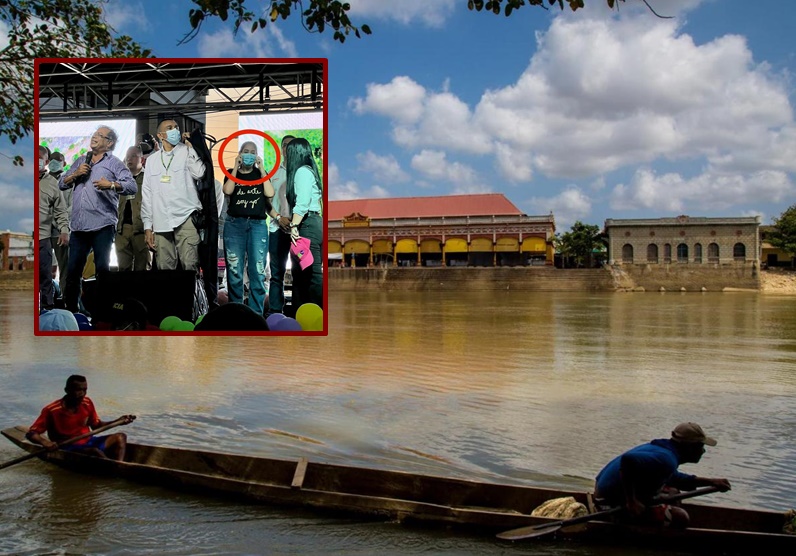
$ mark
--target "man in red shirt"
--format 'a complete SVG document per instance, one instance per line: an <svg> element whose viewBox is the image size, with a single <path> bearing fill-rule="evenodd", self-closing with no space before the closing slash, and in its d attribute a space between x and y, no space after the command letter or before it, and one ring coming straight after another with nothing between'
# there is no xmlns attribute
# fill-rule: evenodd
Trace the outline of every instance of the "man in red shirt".
<svg viewBox="0 0 796 556"><path fill-rule="evenodd" d="M100 420L93 403L87 396L87 379L79 375L71 375L67 380L65 389L66 395L44 407L40 415L30 428L27 434L28 439L50 450L55 450L60 442L89 432L108 423ZM126 445L126 433L116 433L105 436L92 436L62 447L63 450L75 451L103 458L110 458L120 461L124 460ZM128 424L136 418L133 414L120 417ZM42 436L46 431L47 437Z"/></svg>

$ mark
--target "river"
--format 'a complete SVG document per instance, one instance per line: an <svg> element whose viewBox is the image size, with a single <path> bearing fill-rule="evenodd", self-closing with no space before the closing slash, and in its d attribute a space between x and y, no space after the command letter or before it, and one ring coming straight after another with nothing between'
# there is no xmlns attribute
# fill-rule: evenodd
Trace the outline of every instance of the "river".
<svg viewBox="0 0 796 556"><path fill-rule="evenodd" d="M684 465L683 471L730 478L733 491L702 498L701 503L783 510L796 504L796 297L741 293L602 294L485 292L456 294L432 292L330 292L328 338L34 337L31 294L0 291L0 406L4 427L31 423L43 406L61 395L65 378L73 372L88 375L90 395L105 420L130 412L140 417L125 430L133 441L259 455L316 460L522 484L590 489L594 475L612 456L652 438L663 437L681 420L695 421L720 442L696 465ZM544 542L510 544L464 534L316 515L310 512L234 503L132 484L122 480L75 475L34 460L0 471L0 554L418 554L640 554L636 552ZM21 454L17 448L0 438L0 462Z"/></svg>

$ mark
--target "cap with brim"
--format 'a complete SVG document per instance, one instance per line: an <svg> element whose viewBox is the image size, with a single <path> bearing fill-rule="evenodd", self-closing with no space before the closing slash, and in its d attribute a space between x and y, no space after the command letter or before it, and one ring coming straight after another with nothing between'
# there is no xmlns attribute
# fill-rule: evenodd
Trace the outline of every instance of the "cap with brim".
<svg viewBox="0 0 796 556"><path fill-rule="evenodd" d="M690 422L680 424L672 431L671 435L672 439L682 443L701 443L710 446L716 446L718 441L706 435L700 425Z"/></svg>

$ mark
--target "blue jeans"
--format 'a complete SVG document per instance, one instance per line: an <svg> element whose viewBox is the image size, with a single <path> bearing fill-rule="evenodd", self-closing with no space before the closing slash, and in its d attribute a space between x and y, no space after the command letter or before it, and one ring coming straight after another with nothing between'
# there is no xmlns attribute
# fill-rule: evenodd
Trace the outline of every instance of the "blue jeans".
<svg viewBox="0 0 796 556"><path fill-rule="evenodd" d="M110 225L94 231L73 231L70 236L69 247L69 258L67 266L66 285L64 296L65 307L72 312L78 312L82 276L89 253L94 250L94 261L97 274L109 271L110 267L110 255L116 233L114 226Z"/></svg>
<svg viewBox="0 0 796 556"><path fill-rule="evenodd" d="M265 262L268 249L268 226L266 220L255 219L243 217L233 217L227 214L223 233L224 241L229 302L243 303L243 273L245 264L248 272L250 293L249 291L248 306L258 314L263 314L266 291L265 284Z"/></svg>
<svg viewBox="0 0 796 556"><path fill-rule="evenodd" d="M303 270L293 261L291 272L293 278L292 303L295 311L304 303L314 303L323 308L323 269L324 263L322 259L323 229L323 219L318 213L308 213L298 227L300 236L310 239L310 250L313 256L313 264Z"/></svg>
<svg viewBox="0 0 796 556"><path fill-rule="evenodd" d="M269 311L272 313L278 313L283 311L284 301L284 279L286 271L286 266L291 243L289 235L279 229L275 232L270 232L269 237L269 246L270 268L271 274L269 292Z"/></svg>

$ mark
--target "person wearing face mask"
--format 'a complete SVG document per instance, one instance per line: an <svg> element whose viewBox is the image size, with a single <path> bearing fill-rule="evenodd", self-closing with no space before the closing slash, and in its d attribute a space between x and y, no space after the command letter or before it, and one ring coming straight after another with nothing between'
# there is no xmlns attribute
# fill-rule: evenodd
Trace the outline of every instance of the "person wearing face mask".
<svg viewBox="0 0 796 556"><path fill-rule="evenodd" d="M204 176L206 168L189 141L189 133L181 134L177 123L169 118L159 123L157 136L162 148L150 155L144 170L142 185L141 217L143 221L146 245L156 253L158 269L175 270L179 262L184 270L197 270L200 237L191 217L202 208L195 182Z"/></svg>
<svg viewBox="0 0 796 556"><path fill-rule="evenodd" d="M55 296L52 273L52 254L51 231L55 225L59 231L57 243L60 245L65 244L69 241L69 224L65 202L59 190L57 181L47 172L49 159L49 150L43 146L39 146L39 224L38 237L39 259L38 279L39 283L41 309L46 310L54 308L54 300Z"/></svg>
<svg viewBox="0 0 796 556"><path fill-rule="evenodd" d="M138 146L134 146L127 149L125 160L125 164L131 172L139 188L135 196L120 196L116 239L115 246L119 271L143 271L148 270L151 262L151 255L144 238L144 228L141 216L141 205L143 173L142 158L142 149Z"/></svg>
<svg viewBox="0 0 796 556"><path fill-rule="evenodd" d="M269 231L266 217L271 208L271 202L274 196L274 188L269 179L257 185L247 185L240 182L261 180L265 173L262 167L262 160L257 154L256 145L250 141L243 143L235 162L235 167L228 171L234 178L228 178L223 186L223 193L230 196L223 231L229 301L233 303L243 303L243 276L245 267L248 273L250 292L247 305L258 314L263 315L266 293L266 256L268 252Z"/></svg>
<svg viewBox="0 0 796 556"><path fill-rule="evenodd" d="M58 269L58 282L61 292L63 292L66 284L66 274L69 252L68 241L62 244L61 237L61 231L54 222L51 233L51 241ZM49 174L58 182L65 168L65 158L63 154L59 152L53 152L50 156L48 167ZM71 215L72 199L72 189L68 189L60 192L66 205L67 212L67 216Z"/></svg>
<svg viewBox="0 0 796 556"><path fill-rule="evenodd" d="M129 170L120 159L112 155L118 140L118 135L111 127L99 126L90 139L90 151L76 160L69 170L60 176L59 185L60 190L74 189L70 221L69 256L64 297L66 309L78 313L82 275L90 252L94 251L94 264L98 275L110 270L110 255L116 233L119 195L134 195L137 191L137 185Z"/></svg>

